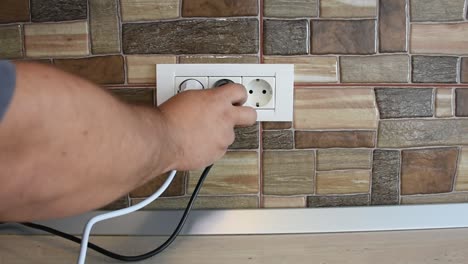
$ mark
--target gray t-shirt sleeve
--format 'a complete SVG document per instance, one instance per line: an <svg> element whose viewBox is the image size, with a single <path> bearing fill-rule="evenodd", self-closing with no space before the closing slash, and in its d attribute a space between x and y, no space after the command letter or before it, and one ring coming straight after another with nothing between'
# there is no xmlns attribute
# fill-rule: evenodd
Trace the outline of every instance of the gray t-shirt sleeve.
<svg viewBox="0 0 468 264"><path fill-rule="evenodd" d="M16 70L15 65L8 61L0 60L0 122L1 122L6 113L11 101L13 96L16 83Z"/></svg>

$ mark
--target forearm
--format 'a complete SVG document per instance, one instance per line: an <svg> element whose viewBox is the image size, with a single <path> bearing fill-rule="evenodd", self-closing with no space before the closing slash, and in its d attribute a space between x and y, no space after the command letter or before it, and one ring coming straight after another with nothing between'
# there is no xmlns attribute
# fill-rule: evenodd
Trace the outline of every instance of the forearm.
<svg viewBox="0 0 468 264"><path fill-rule="evenodd" d="M173 163L175 152L170 144L168 129L162 121L162 116L157 110L124 104L93 84L78 78L41 65L17 64L17 85L11 106L0 126L0 191L0 220L25 220L66 216L97 208L106 204L155 176L175 167Z"/></svg>

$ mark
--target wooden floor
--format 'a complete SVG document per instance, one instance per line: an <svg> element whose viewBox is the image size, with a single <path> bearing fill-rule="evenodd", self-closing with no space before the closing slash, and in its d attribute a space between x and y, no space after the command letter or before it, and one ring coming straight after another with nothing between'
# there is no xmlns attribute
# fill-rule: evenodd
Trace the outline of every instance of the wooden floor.
<svg viewBox="0 0 468 264"><path fill-rule="evenodd" d="M204 236L180 237L167 251L156 257L141 263L175 264L186 263L200 264L221 263L225 264L244 263L302 263L325 264L430 264L437 263L464 264L468 263L468 229L452 229L447 230L359 233L334 234L289 235L253 236ZM75 263L79 246L56 237L44 236L0 236L0 264L31 263L46 263L50 264ZM96 237L91 240L109 249L128 254L137 254L152 249L163 240L159 237ZM86 263L121 263L98 255L90 251Z"/></svg>

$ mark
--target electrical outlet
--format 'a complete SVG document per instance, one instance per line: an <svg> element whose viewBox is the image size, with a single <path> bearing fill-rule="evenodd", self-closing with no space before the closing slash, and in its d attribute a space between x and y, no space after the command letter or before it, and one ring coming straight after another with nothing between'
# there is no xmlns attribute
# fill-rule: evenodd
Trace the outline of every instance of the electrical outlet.
<svg viewBox="0 0 468 264"><path fill-rule="evenodd" d="M157 66L157 103L159 105L178 93L188 90L201 89L214 89L219 86L232 82L241 84L247 89L248 99L244 105L254 107L257 111L258 121L293 121L294 65L290 64L161 64Z"/></svg>

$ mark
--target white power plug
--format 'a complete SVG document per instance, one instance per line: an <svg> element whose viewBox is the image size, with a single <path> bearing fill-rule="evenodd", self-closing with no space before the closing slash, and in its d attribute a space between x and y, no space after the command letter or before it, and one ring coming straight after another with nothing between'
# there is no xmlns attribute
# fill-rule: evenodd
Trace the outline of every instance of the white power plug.
<svg viewBox="0 0 468 264"><path fill-rule="evenodd" d="M157 66L157 101L159 105L178 93L188 90L205 89L210 89L231 82L243 84L247 91L248 95L248 99L245 105L250 106L256 109L258 114L257 121L292 121L293 117L294 73L294 66L287 64L161 64Z"/></svg>

